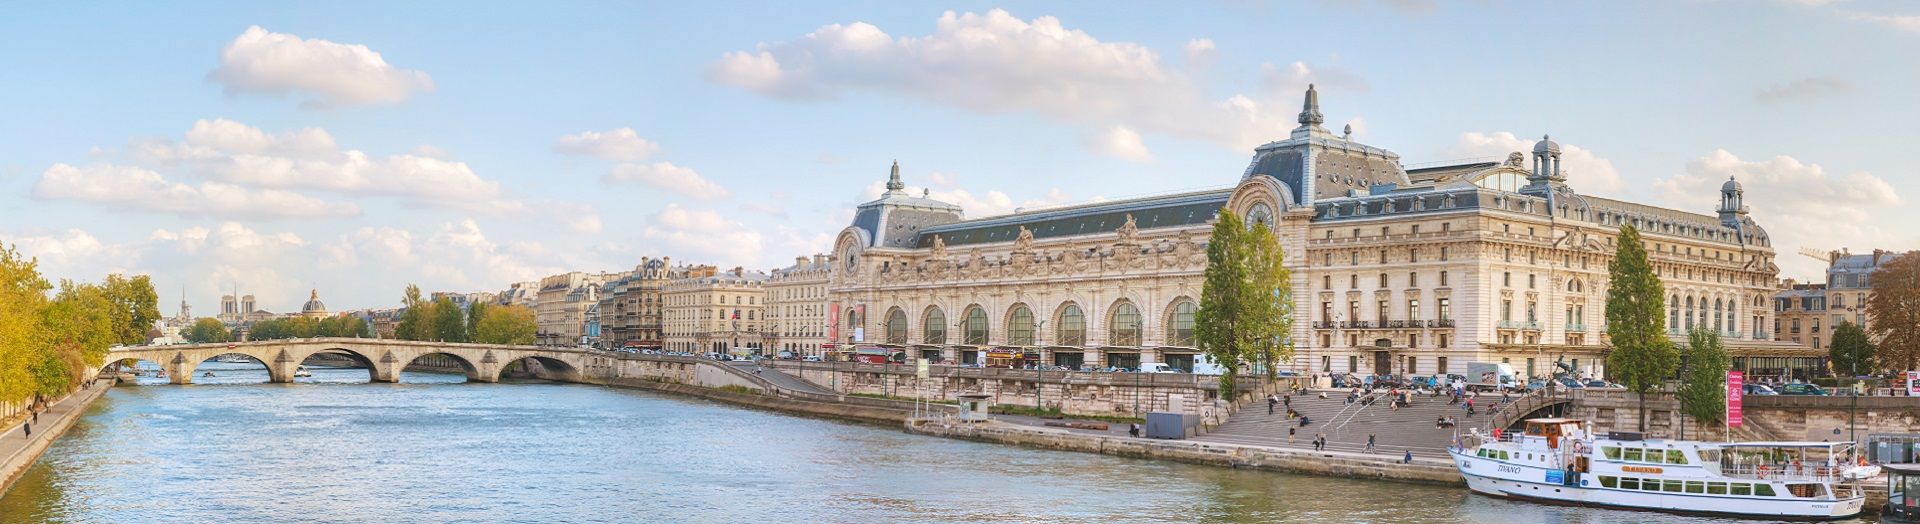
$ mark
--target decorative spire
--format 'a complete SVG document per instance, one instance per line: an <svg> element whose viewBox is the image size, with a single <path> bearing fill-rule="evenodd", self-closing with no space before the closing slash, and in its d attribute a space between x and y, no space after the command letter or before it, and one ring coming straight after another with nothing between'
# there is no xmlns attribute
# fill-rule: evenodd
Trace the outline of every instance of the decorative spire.
<svg viewBox="0 0 1920 524"><path fill-rule="evenodd" d="M889 180L885 187L890 191L902 191L905 187L901 179L897 160L895 160L892 165Z"/></svg>
<svg viewBox="0 0 1920 524"><path fill-rule="evenodd" d="M1308 126L1317 127L1324 122L1324 117L1320 111L1317 96L1317 91L1314 85L1310 84L1306 93L1302 111L1299 115L1298 122L1303 126Z"/></svg>

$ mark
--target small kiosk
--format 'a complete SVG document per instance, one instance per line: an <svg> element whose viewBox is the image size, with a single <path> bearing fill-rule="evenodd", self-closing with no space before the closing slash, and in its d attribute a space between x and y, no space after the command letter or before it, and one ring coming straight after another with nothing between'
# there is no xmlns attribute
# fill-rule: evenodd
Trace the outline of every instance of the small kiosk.
<svg viewBox="0 0 1920 524"><path fill-rule="evenodd" d="M959 403L958 420L962 422L984 422L990 420L990 408L993 403L991 395L979 394L962 394L957 396Z"/></svg>

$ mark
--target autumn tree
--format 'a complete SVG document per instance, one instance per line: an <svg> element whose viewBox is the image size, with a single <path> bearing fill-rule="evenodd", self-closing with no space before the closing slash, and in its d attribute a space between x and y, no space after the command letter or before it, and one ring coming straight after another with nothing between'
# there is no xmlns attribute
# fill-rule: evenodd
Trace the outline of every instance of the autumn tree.
<svg viewBox="0 0 1920 524"><path fill-rule="evenodd" d="M1882 366L1902 370L1915 370L1920 360L1920 251L1909 251L1881 265L1870 274L1871 295L1866 306L1866 312L1870 320L1867 332L1878 341L1875 354Z"/></svg>
<svg viewBox="0 0 1920 524"><path fill-rule="evenodd" d="M1872 373L1878 369L1875 357L1876 348L1869 338L1865 329L1851 322L1843 321L1834 330L1829 350L1830 363L1836 375L1855 376Z"/></svg>
<svg viewBox="0 0 1920 524"><path fill-rule="evenodd" d="M223 323L213 318L202 317L196 320L183 335L187 341L194 343L227 342L231 341L231 335Z"/></svg>
<svg viewBox="0 0 1920 524"><path fill-rule="evenodd" d="M534 343L537 326L534 313L531 309L524 306L509 305L484 308L482 317L475 325L472 342L490 344L529 345Z"/></svg>
<svg viewBox="0 0 1920 524"><path fill-rule="evenodd" d="M1606 308L1607 333L1613 349L1607 358L1608 372L1623 385L1635 392L1639 402L1638 426L1640 431L1646 431L1645 395L1674 375L1679 363L1679 355L1664 333L1662 318L1665 294L1663 284L1653 272L1638 230L1630 226L1622 226L1614 259L1609 264L1609 284Z"/></svg>

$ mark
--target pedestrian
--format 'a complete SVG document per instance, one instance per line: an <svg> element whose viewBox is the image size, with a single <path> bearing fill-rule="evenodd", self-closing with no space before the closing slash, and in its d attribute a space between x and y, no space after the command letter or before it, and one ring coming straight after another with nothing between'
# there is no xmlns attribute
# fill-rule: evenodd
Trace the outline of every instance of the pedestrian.
<svg viewBox="0 0 1920 524"><path fill-rule="evenodd" d="M1291 409L1291 396L1290 394L1283 397L1283 403L1286 408Z"/></svg>
<svg viewBox="0 0 1920 524"><path fill-rule="evenodd" d="M1275 397L1271 394L1267 399L1267 403L1269 410L1269 415L1274 414L1277 403Z"/></svg>
<svg viewBox="0 0 1920 524"><path fill-rule="evenodd" d="M1133 423L1129 425L1129 434L1131 437L1138 438L1140 435L1140 425L1137 423Z"/></svg>
<svg viewBox="0 0 1920 524"><path fill-rule="evenodd" d="M1367 442L1365 446L1365 452L1370 454L1374 452L1375 446L1375 434L1370 433L1368 437Z"/></svg>
<svg viewBox="0 0 1920 524"><path fill-rule="evenodd" d="M1409 448L1405 453L1403 459L1403 463L1410 464L1413 458Z"/></svg>
<svg viewBox="0 0 1920 524"><path fill-rule="evenodd" d="M31 423L23 424L24 433L25 433L24 437L27 439L31 439Z"/></svg>
<svg viewBox="0 0 1920 524"><path fill-rule="evenodd" d="M1295 439L1296 429L1298 428L1289 427L1288 436L1288 440L1289 444L1294 443Z"/></svg>

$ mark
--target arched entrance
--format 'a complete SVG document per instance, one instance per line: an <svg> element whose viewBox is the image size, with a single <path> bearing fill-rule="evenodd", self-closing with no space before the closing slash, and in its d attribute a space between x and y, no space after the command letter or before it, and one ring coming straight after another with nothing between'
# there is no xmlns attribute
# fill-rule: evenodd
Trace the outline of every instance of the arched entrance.
<svg viewBox="0 0 1920 524"><path fill-rule="evenodd" d="M1372 353L1373 359L1373 374L1377 376L1393 375L1392 357L1391 352L1391 339L1377 339L1374 343L1375 349Z"/></svg>

